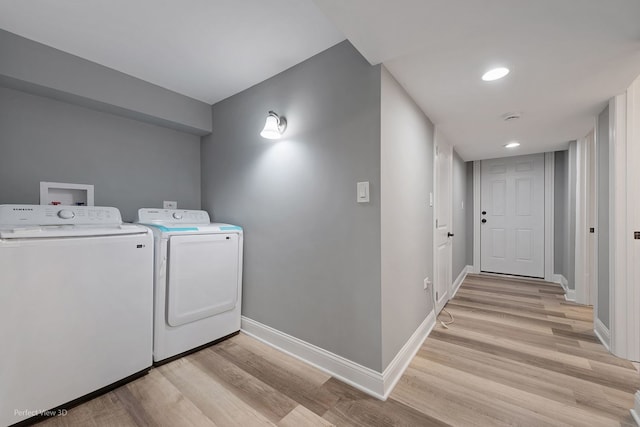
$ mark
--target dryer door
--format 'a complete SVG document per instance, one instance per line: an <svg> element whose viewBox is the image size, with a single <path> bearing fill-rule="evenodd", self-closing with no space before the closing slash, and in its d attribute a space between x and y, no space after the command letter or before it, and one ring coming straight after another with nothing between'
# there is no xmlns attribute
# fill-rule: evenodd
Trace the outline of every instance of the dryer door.
<svg viewBox="0 0 640 427"><path fill-rule="evenodd" d="M169 243L167 298L167 321L170 326L178 326L222 313L234 308L238 301L239 240L237 233L224 234L170 236Z"/></svg>

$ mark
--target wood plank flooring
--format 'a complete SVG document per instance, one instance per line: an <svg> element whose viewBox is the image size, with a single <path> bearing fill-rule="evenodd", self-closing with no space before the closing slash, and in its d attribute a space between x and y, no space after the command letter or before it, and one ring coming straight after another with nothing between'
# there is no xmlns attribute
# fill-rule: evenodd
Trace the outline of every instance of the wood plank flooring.
<svg viewBox="0 0 640 427"><path fill-rule="evenodd" d="M242 334L207 349L154 369L146 376L69 411L67 416L44 420L40 426L269 426L484 426L634 426L629 410L633 405L633 394L640 386L640 376L632 363L612 356L599 344L592 331L592 308L565 302L560 286L543 282L470 275L446 308L456 319L447 329L438 323L386 402L379 401L321 372Z"/></svg>

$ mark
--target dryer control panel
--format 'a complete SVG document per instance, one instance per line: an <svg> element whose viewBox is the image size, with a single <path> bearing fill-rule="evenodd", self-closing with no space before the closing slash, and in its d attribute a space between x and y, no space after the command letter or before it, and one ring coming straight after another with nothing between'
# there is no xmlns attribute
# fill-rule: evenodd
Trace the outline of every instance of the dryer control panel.
<svg viewBox="0 0 640 427"><path fill-rule="evenodd" d="M210 224L210 219L209 215L206 211L200 210L162 209L147 208L141 208L138 212L137 223L152 224Z"/></svg>
<svg viewBox="0 0 640 427"><path fill-rule="evenodd" d="M122 220L120 212L117 208L113 207L49 205L0 205L0 225L9 225L13 226L20 225L99 225L117 225L122 224Z"/></svg>

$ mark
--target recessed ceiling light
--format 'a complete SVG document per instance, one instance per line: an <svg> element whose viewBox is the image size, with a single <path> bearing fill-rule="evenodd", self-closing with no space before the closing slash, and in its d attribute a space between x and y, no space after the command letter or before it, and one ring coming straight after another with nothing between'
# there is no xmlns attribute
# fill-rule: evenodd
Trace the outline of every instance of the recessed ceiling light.
<svg viewBox="0 0 640 427"><path fill-rule="evenodd" d="M515 148L520 146L520 143L515 141L509 143L503 146L506 148Z"/></svg>
<svg viewBox="0 0 640 427"><path fill-rule="evenodd" d="M497 67L499 68L495 68L488 71L482 76L482 80L487 81L492 81L500 79L504 77L508 74L510 70L508 68L502 67Z"/></svg>

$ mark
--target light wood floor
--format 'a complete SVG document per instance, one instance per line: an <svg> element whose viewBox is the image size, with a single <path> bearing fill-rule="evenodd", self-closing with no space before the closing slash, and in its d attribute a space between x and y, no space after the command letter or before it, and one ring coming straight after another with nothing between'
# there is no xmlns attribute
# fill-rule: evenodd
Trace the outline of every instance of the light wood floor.
<svg viewBox="0 0 640 427"><path fill-rule="evenodd" d="M633 394L640 386L640 377L631 363L612 356L599 344L592 331L592 309L565 302L560 286L546 283L509 280L483 276L469 276L454 299L446 307L456 318L448 330L437 324L386 403L376 400L243 334L187 357L152 370L149 375L69 411L67 416L45 420L40 426L238 426L271 425L298 427L332 425L349 426L424 426L455 425L497 426L516 425L530 426L563 425L596 426L634 425L628 411L633 406Z"/></svg>

